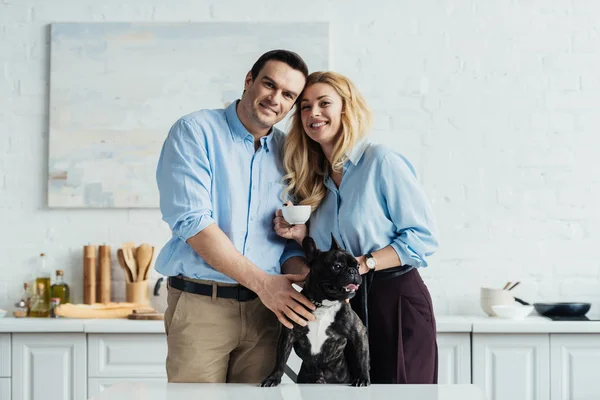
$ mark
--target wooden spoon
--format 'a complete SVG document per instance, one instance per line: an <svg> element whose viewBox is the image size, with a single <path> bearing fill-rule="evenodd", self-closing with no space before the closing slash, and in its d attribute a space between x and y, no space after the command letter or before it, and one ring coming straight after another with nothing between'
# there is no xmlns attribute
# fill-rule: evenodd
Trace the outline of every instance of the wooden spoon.
<svg viewBox="0 0 600 400"><path fill-rule="evenodd" d="M151 247L151 251L150 262L148 264L148 268L146 270L143 280L147 280L148 279L148 275L150 268L150 266L152 263L154 252L154 246Z"/></svg>
<svg viewBox="0 0 600 400"><path fill-rule="evenodd" d="M118 249L117 252L117 257L120 265L124 272L126 280L126 282L131 283L133 282L133 278L131 272L126 263L124 258L123 251L122 249Z"/></svg>
<svg viewBox="0 0 600 400"><path fill-rule="evenodd" d="M124 247L122 250L125 262L132 275L132 282L136 282L137 280L137 265L136 260L133 253L134 252L134 248L128 247Z"/></svg>
<svg viewBox="0 0 600 400"><path fill-rule="evenodd" d="M144 243L137 247L135 255L138 270L137 273L137 281L142 281L145 279L146 273L150 264L152 260L153 252L153 248L148 244Z"/></svg>
<svg viewBox="0 0 600 400"><path fill-rule="evenodd" d="M134 242L130 242L132 241L128 242L124 242L122 245L123 250L124 249L127 248L131 248L134 258L136 255L136 248Z"/></svg>

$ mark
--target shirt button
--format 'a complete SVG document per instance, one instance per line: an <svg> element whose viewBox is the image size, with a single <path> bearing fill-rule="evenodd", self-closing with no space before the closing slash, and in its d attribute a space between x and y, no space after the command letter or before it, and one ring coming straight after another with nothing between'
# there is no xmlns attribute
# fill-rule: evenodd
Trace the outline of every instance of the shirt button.
<svg viewBox="0 0 600 400"><path fill-rule="evenodd" d="M250 220L251 222L254 221L255 218L254 217L250 217Z"/></svg>
<svg viewBox="0 0 600 400"><path fill-rule="evenodd" d="M257 188L254 184L252 187L253 190L256 190Z"/></svg>

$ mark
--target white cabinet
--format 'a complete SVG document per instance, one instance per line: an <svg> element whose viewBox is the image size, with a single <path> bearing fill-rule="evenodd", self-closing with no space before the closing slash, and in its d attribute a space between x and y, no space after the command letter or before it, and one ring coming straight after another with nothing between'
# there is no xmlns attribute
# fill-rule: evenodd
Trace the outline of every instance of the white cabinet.
<svg viewBox="0 0 600 400"><path fill-rule="evenodd" d="M600 398L600 335L596 334L550 334L551 358L551 384L552 400L596 400Z"/></svg>
<svg viewBox="0 0 600 400"><path fill-rule="evenodd" d="M132 382L167 381L166 368L167 344L165 334L141 334L137 333L115 334L105 334L88 334L88 396L92 397L113 384L125 381Z"/></svg>
<svg viewBox="0 0 600 400"><path fill-rule="evenodd" d="M166 368L167 344L165 334L144 334L128 333L126 334L88 334L88 377L93 378L166 378Z"/></svg>
<svg viewBox="0 0 600 400"><path fill-rule="evenodd" d="M438 384L471 384L471 340L470 333L438 333L437 338L439 359L438 376Z"/></svg>
<svg viewBox="0 0 600 400"><path fill-rule="evenodd" d="M5 377L11 377L11 334L0 334L0 378ZM0 399L4 399L2 396Z"/></svg>
<svg viewBox="0 0 600 400"><path fill-rule="evenodd" d="M9 378L0 378L0 399L5 400L11 400L11 379Z"/></svg>
<svg viewBox="0 0 600 400"><path fill-rule="evenodd" d="M86 385L86 338L84 333L20 333L12 335L12 400L78 400L85 399L87 394Z"/></svg>
<svg viewBox="0 0 600 400"><path fill-rule="evenodd" d="M489 400L550 400L550 379L549 375L550 365L549 334L491 334L475 333L472 340L473 364L473 383L483 389Z"/></svg>

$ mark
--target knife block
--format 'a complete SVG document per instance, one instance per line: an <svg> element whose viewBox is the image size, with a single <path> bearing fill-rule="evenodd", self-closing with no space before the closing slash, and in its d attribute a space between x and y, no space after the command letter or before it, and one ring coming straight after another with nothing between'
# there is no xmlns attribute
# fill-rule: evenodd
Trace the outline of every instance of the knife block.
<svg viewBox="0 0 600 400"><path fill-rule="evenodd" d="M126 302L146 305L149 304L149 283L148 279L143 281L133 282L126 282Z"/></svg>

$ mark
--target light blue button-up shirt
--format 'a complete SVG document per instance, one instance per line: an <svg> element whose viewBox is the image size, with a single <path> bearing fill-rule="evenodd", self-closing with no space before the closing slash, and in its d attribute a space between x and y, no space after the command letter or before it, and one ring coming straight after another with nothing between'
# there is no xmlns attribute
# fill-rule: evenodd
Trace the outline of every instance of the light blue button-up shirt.
<svg viewBox="0 0 600 400"><path fill-rule="evenodd" d="M382 145L375 144L364 138L348 155L348 161L344 164L342 181L339 190L329 175L325 179L325 184L328 190L323 202L312 215L310 221L310 233L319 249L329 249L331 244L331 233L333 233L338 243L356 257L391 245L397 253L403 265L410 265L414 267L427 267L426 257L432 255L438 247L437 228L428 200L416 179L415 171L409 161L401 155Z"/></svg>
<svg viewBox="0 0 600 400"><path fill-rule="evenodd" d="M280 274L280 265L293 256L305 256L299 246L293 241L288 241L276 235L272 222L277 208L282 206L283 177L284 171L281 160L283 133L274 127L268 136L260 138L260 147L255 151L253 137L245 128L237 116L236 101L223 110L203 110L184 116L173 125L163 146L158 164L156 176L160 195L160 207L164 221L169 225L173 234L156 259L155 269L164 276L182 275L187 277L233 283L232 279L211 267L185 242L211 224L216 223L238 250L260 268L270 274Z"/></svg>

